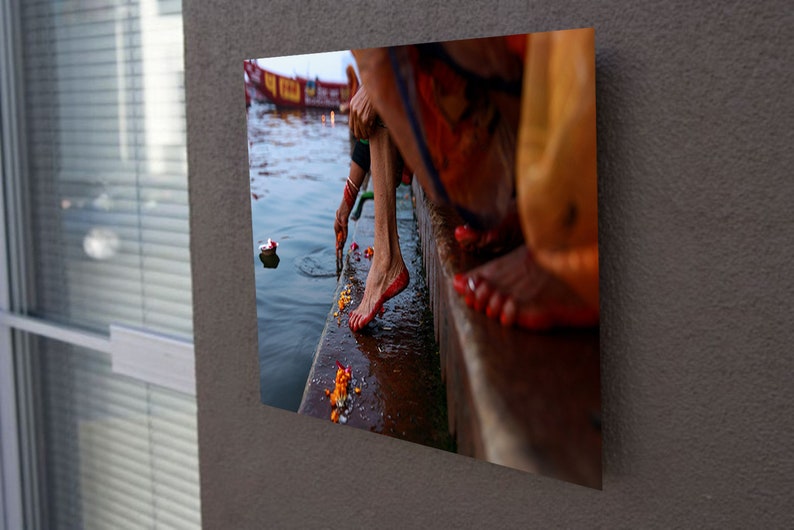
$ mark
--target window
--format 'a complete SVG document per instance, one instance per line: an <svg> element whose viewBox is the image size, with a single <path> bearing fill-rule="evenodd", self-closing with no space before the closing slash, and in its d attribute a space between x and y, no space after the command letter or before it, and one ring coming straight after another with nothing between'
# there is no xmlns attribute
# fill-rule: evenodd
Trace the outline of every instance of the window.
<svg viewBox="0 0 794 530"><path fill-rule="evenodd" d="M0 68L2 72L2 224L0 264L0 372L4 376L0 420L3 424L2 503L7 528L23 527L200 527L195 397L192 388L192 317L190 283L181 3L159 0L98 0L90 2L2 0Z"/></svg>

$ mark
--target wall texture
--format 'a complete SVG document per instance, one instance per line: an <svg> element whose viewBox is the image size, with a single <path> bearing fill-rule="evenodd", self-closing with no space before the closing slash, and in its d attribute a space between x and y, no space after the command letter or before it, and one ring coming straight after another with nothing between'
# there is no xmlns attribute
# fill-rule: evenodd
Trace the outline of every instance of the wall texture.
<svg viewBox="0 0 794 530"><path fill-rule="evenodd" d="M186 65L193 279L203 517L206 528L326 527L352 525L490 527L611 526L794 527L794 433L792 357L794 338L794 97L794 11L786 0L755 2L671 2L651 7L628 1L477 2L473 1L228 1L185 1ZM244 58L588 26L596 27L602 313L602 369L604 490L596 491L265 407L259 401L246 136L241 63Z"/></svg>

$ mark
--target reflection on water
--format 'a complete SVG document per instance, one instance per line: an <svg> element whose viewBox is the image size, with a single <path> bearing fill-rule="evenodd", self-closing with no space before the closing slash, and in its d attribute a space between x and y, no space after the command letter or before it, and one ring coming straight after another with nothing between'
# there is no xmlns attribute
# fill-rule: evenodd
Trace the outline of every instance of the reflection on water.
<svg viewBox="0 0 794 530"><path fill-rule="evenodd" d="M254 103L248 112L248 126L252 219L253 226L252 262L255 266L262 402L266 404L297 411L327 313L333 304L336 275L333 223L336 208L341 200L343 185L349 171L350 147L346 116L335 116L335 127L322 123L322 111L289 111ZM260 261L258 247L269 238L279 241L280 265L267 270Z"/></svg>
<svg viewBox="0 0 794 530"><path fill-rule="evenodd" d="M280 262L280 259L277 254L267 255L261 252L259 256L261 262L263 263L264 268L269 268L273 269L277 268Z"/></svg>

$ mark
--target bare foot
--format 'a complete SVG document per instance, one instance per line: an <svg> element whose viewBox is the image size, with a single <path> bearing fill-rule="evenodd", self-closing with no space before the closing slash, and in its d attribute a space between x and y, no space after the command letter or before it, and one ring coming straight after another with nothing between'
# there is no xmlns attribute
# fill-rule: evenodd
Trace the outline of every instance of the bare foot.
<svg viewBox="0 0 794 530"><path fill-rule="evenodd" d="M399 154L386 129L378 127L370 137L370 145L374 200L375 207L374 240L375 251L368 275L364 294L360 305L349 315L349 327L355 333L370 322L383 308L385 301L401 292L408 285L409 275L400 251L396 214L396 194L394 184L402 170L402 164Z"/></svg>
<svg viewBox="0 0 794 530"><path fill-rule="evenodd" d="M496 258L469 272L456 275L454 281L455 290L465 297L467 305L508 326L516 325L533 330L543 330L555 327L584 327L598 324L599 318L598 309L588 306L564 283L537 265L529 255L526 246L522 245L504 256Z"/></svg>
<svg viewBox="0 0 794 530"><path fill-rule="evenodd" d="M373 320L378 313L382 311L384 302L398 294L405 289L409 282L408 270L401 258L398 263L387 264L388 259L381 258L379 261L377 251L372 266L368 274L364 295L360 304L349 316L349 326L352 331L357 332Z"/></svg>
<svg viewBox="0 0 794 530"><path fill-rule="evenodd" d="M462 249L469 252L476 252L480 251L498 253L513 249L523 241L520 222L514 201L504 219L495 229L477 230L466 224L457 226L454 232L454 236L457 242Z"/></svg>

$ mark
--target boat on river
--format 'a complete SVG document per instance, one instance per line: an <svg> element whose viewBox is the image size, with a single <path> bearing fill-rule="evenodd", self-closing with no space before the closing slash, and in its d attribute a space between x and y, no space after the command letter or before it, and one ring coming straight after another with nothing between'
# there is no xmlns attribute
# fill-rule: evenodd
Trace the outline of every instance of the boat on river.
<svg viewBox="0 0 794 530"><path fill-rule="evenodd" d="M252 91L251 96L255 99L263 99L271 102L280 107L297 108L318 108L346 112L349 107L351 95L351 87L345 82L328 82L317 79L310 79L298 76L292 77L283 76L262 68L253 61L244 61L244 68L248 78L246 84L247 92Z"/></svg>

